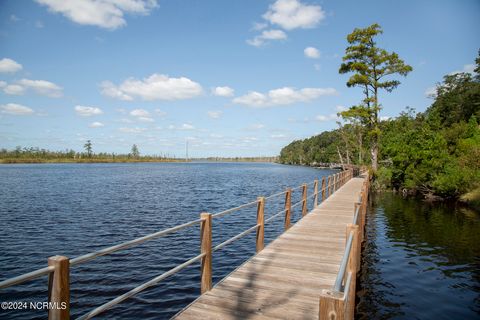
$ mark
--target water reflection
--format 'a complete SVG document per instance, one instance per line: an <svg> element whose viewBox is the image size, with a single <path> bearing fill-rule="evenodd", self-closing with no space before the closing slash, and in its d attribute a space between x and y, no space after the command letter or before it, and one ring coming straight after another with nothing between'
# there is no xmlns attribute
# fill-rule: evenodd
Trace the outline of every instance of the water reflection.
<svg viewBox="0 0 480 320"><path fill-rule="evenodd" d="M372 197L367 226L367 237L362 259L362 268L357 296L358 302L356 319L477 319L480 314L480 214L469 209L451 204L426 203L415 199L404 199L396 195L386 193Z"/></svg>

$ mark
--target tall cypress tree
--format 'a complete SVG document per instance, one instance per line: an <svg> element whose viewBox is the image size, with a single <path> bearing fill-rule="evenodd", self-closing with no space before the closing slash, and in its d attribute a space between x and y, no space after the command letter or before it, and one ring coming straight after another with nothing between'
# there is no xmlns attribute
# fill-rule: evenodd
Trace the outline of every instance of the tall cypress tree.
<svg viewBox="0 0 480 320"><path fill-rule="evenodd" d="M365 96L361 104L341 113L342 117L346 119L360 119L366 126L371 139L371 148L370 146L372 168L375 172L378 167L379 138L380 134L379 121L379 112L382 106L379 102L378 97L379 90L383 89L391 93L401 82L390 77L395 74L406 76L413 68L405 63L395 52L389 53L384 49L378 48L374 38L383 32L381 28L378 24L373 24L365 29L356 28L347 38L349 45L346 49L339 71L341 74L353 72L353 74L347 82L347 87L361 87Z"/></svg>

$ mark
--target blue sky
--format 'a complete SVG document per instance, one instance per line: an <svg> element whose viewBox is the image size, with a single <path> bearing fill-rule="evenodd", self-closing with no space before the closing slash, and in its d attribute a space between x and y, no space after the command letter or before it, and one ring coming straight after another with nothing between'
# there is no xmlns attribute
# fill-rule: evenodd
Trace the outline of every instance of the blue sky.
<svg viewBox="0 0 480 320"><path fill-rule="evenodd" d="M381 93L382 117L394 117L408 106L423 112L433 101L425 95L446 74L456 71L471 71L480 45L480 1L322 1L290 0L267 1L253 0L210 1L204 0L49 0L27 1L1 0L0 5L0 147L33 146L55 150L70 148L81 152L86 139L92 140L94 152L127 153L135 142L143 154L164 154L184 156L185 140L189 140L190 156L250 156L277 155L282 147L293 140L307 137L337 127L335 114L341 109L358 103L362 98L360 89L346 88L347 75L337 74L346 45L346 35L356 28L379 22L385 32L378 40L378 46L397 53L414 69L392 94Z"/></svg>

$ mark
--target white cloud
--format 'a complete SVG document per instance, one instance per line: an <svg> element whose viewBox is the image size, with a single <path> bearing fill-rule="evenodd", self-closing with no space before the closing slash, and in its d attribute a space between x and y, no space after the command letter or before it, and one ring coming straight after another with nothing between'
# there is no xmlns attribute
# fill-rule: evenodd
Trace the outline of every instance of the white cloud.
<svg viewBox="0 0 480 320"><path fill-rule="evenodd" d="M208 111L207 113L210 118L215 119L219 119L221 116L223 112L221 111Z"/></svg>
<svg viewBox="0 0 480 320"><path fill-rule="evenodd" d="M154 122L155 120L151 117L149 112L147 110L141 109L135 109L130 112L130 115L136 118L136 120L143 122Z"/></svg>
<svg viewBox="0 0 480 320"><path fill-rule="evenodd" d="M336 111L339 112L346 111L348 108L344 106L340 105L337 105L335 108Z"/></svg>
<svg viewBox="0 0 480 320"><path fill-rule="evenodd" d="M130 96L126 94L116 87L112 82L108 81L103 81L100 85L102 94L110 97L113 98L125 101L130 101L134 99Z"/></svg>
<svg viewBox="0 0 480 320"><path fill-rule="evenodd" d="M230 97L234 95L234 90L231 88L227 86L222 86L224 87L216 87L213 89L212 90L212 94L216 95L214 96Z"/></svg>
<svg viewBox="0 0 480 320"><path fill-rule="evenodd" d="M124 13L133 14L148 15L152 9L158 7L157 0L71 0L67 1L63 0L36 0L39 4L47 6L50 12L60 13L72 21L82 25L91 25L112 30L127 25L124 17Z"/></svg>
<svg viewBox="0 0 480 320"><path fill-rule="evenodd" d="M137 117L137 120L141 122L154 122L155 120L153 118L149 117Z"/></svg>
<svg viewBox="0 0 480 320"><path fill-rule="evenodd" d="M118 129L120 132L127 133L131 133L136 134L141 133L147 130L145 128L135 127L131 128L127 127L122 127Z"/></svg>
<svg viewBox="0 0 480 320"><path fill-rule="evenodd" d="M19 85L13 84L9 85L4 86L3 90L6 94L13 95L21 95L24 93L25 89L25 88Z"/></svg>
<svg viewBox="0 0 480 320"><path fill-rule="evenodd" d="M187 130L185 131L191 130L195 130L195 127L193 125L186 123L183 124L179 126L171 125L168 126L169 131L170 130Z"/></svg>
<svg viewBox="0 0 480 320"><path fill-rule="evenodd" d="M7 58L4 58L0 60L0 73L14 73L22 69L23 68L22 65L11 59Z"/></svg>
<svg viewBox="0 0 480 320"><path fill-rule="evenodd" d="M141 109L135 109L130 112L131 117L132 116L137 117L146 117L150 116L150 114L147 110Z"/></svg>
<svg viewBox="0 0 480 320"><path fill-rule="evenodd" d="M253 46L254 46L258 47L263 45L269 40L283 40L287 39L287 35L284 31L275 29L270 29L272 30L264 30L261 34L256 36L252 39L247 40L247 43Z"/></svg>
<svg viewBox="0 0 480 320"><path fill-rule="evenodd" d="M324 19L326 15L321 6L304 4L297 0L278 0L270 6L268 11L263 16L263 18L272 24L276 24L287 30L290 30L298 28L312 28L318 25L318 23Z"/></svg>
<svg viewBox="0 0 480 320"><path fill-rule="evenodd" d="M269 136L271 137L269 138L276 139L285 139L288 137L284 134L273 134Z"/></svg>
<svg viewBox="0 0 480 320"><path fill-rule="evenodd" d="M277 89L271 90L266 94L261 93L254 91L252 91L245 95L233 99L233 102L239 104L255 107L266 107L278 105L286 105L301 102L308 102L322 96L339 94L334 88L304 88L299 90L289 87L284 87Z"/></svg>
<svg viewBox="0 0 480 320"><path fill-rule="evenodd" d="M308 47L304 49L304 55L309 58L316 59L320 58L320 54L319 50L313 47Z"/></svg>
<svg viewBox="0 0 480 320"><path fill-rule="evenodd" d="M39 94L44 95L51 97L57 98L62 96L62 88L55 84L51 82L44 80L37 80L23 79L16 82L20 85L24 87L32 89Z"/></svg>
<svg viewBox="0 0 480 320"><path fill-rule="evenodd" d="M35 22L35 27L40 29L45 27L44 26L44 25L42 21L38 20Z"/></svg>
<svg viewBox="0 0 480 320"><path fill-rule="evenodd" d="M97 115L103 114L103 112L100 108L94 107L83 106L77 105L74 109L79 116L88 117L92 116Z"/></svg>
<svg viewBox="0 0 480 320"><path fill-rule="evenodd" d="M100 122L94 122L90 124L89 127L92 128L97 128L104 127L104 124Z"/></svg>
<svg viewBox="0 0 480 320"><path fill-rule="evenodd" d="M15 15L13 14L11 15L10 16L10 21L15 22L22 20Z"/></svg>
<svg viewBox="0 0 480 320"><path fill-rule="evenodd" d="M392 118L391 116L381 116L380 119L382 121L386 121Z"/></svg>
<svg viewBox="0 0 480 320"><path fill-rule="evenodd" d="M315 120L322 122L334 120L339 120L339 116L338 118L337 114L332 114L328 115L317 115L315 118Z"/></svg>
<svg viewBox="0 0 480 320"><path fill-rule="evenodd" d="M259 31L264 29L268 27L268 24L266 23L261 23L255 22L253 25L252 30Z"/></svg>
<svg viewBox="0 0 480 320"><path fill-rule="evenodd" d="M119 85L117 86L108 81L102 82L102 94L122 100L133 100L134 95L144 100L176 100L193 98L199 95L203 92L201 85L185 77L175 78L171 78L167 75L158 74L154 74L149 77L142 80L138 80L134 78L129 78Z"/></svg>
<svg viewBox="0 0 480 320"><path fill-rule="evenodd" d="M14 115L30 115L34 113L34 111L30 108L19 104L13 103L9 103L4 105L0 105L0 113Z"/></svg>

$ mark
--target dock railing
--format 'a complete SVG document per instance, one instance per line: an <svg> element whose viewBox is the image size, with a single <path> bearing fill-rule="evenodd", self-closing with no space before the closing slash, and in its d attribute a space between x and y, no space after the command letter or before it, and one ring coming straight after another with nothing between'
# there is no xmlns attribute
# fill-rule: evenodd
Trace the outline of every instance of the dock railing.
<svg viewBox="0 0 480 320"><path fill-rule="evenodd" d="M196 225L200 225L200 253L186 261L106 303L99 306L78 318L83 320L92 318L176 273L196 262L200 261L201 285L201 294L209 291L212 287L212 254L229 244L251 233L256 231L256 253L260 252L264 247L264 225L283 216L284 222L284 230L288 230L291 226L291 218L295 207L301 206L302 217L306 215L308 211L307 204L309 199L313 198L313 208L317 206L320 200L324 201L350 179L358 174L358 169L344 171L322 178L320 187L318 178L312 182L303 184L294 188L288 188L284 191L276 193L266 197L259 197L254 201L214 214L205 212L200 214L201 218L166 229L71 259L65 256L53 256L48 258L48 263L46 267L5 280L0 282L0 290L44 276L48 276L48 302L58 307L48 310L48 320L61 320L70 319L70 268L97 258L106 255L135 246L150 240L159 238L167 235ZM257 206L256 224L237 235L215 246L212 246L212 226L215 220L239 210L253 206ZM284 195L284 209L265 219L264 213L266 202ZM292 192L302 190L302 199L292 205ZM308 188L313 184L313 193L308 196ZM349 271L346 288L349 287L351 272Z"/></svg>
<svg viewBox="0 0 480 320"><path fill-rule="evenodd" d="M364 235L369 189L369 175L367 171L361 171L364 180L358 201L354 203L354 217L352 223L346 226L346 246L333 288L328 290L323 290L319 302L319 320L349 320L354 318L356 283L357 273L360 269L361 250L361 246L364 239Z"/></svg>

